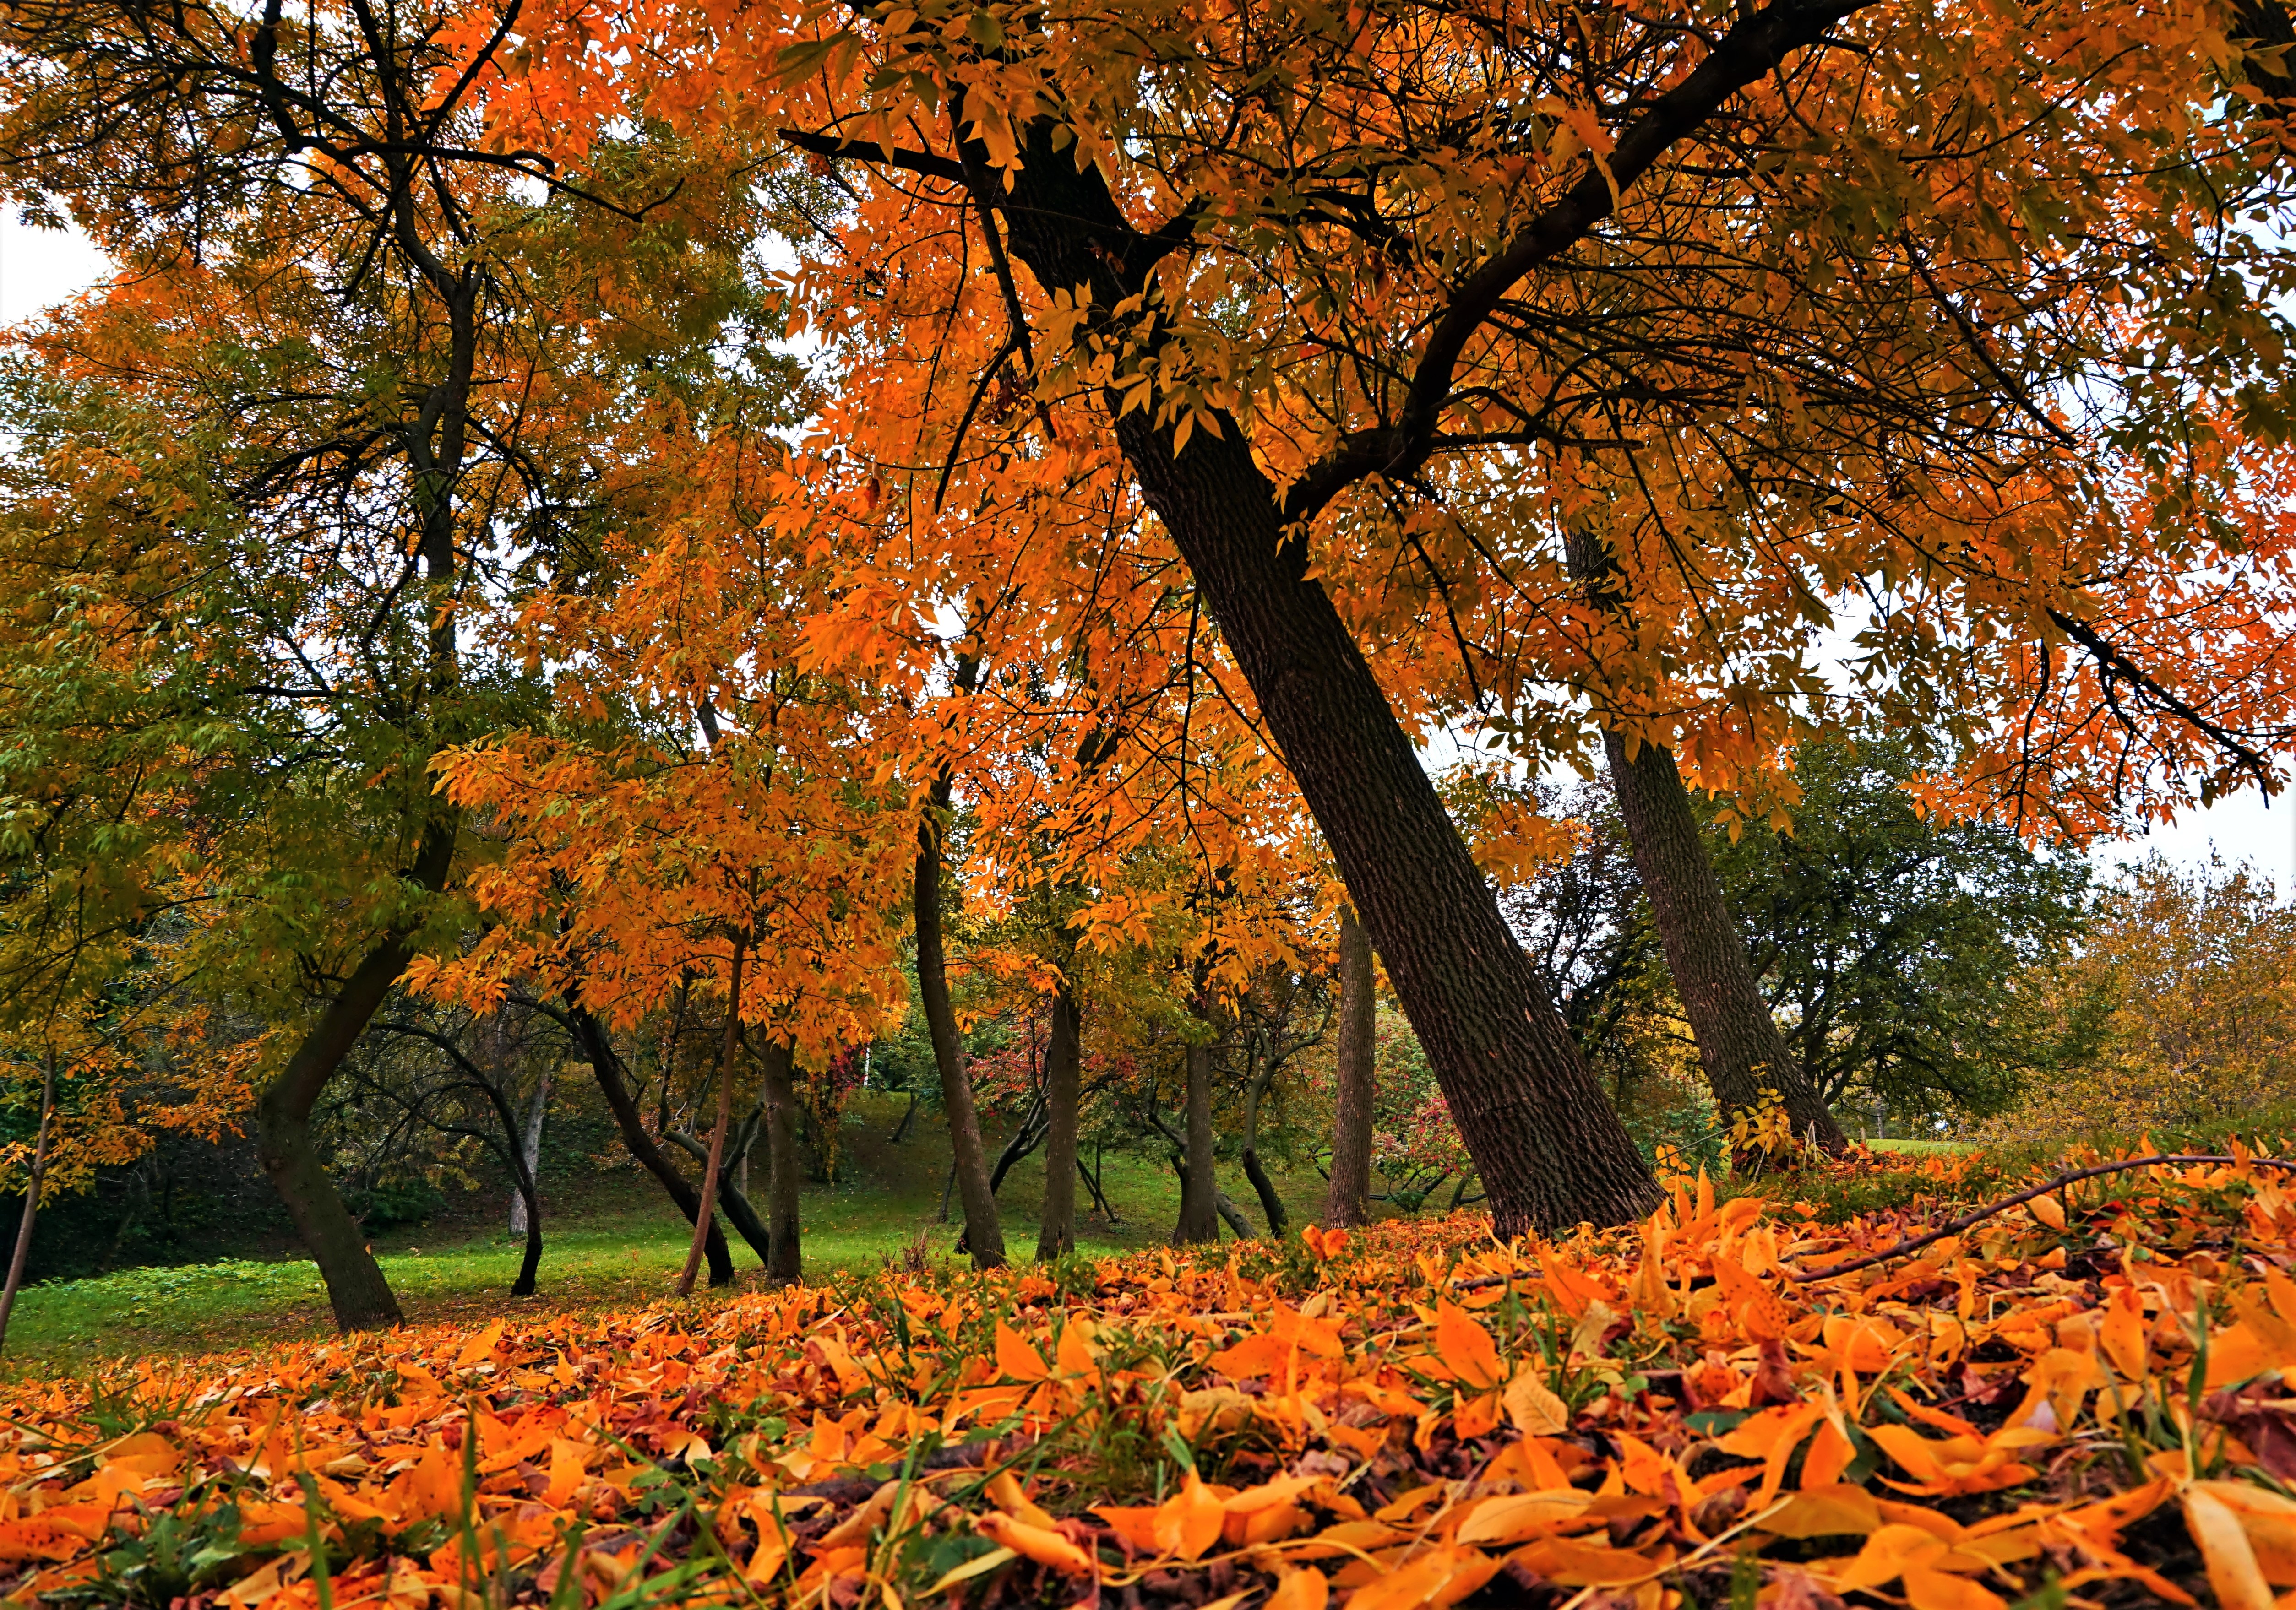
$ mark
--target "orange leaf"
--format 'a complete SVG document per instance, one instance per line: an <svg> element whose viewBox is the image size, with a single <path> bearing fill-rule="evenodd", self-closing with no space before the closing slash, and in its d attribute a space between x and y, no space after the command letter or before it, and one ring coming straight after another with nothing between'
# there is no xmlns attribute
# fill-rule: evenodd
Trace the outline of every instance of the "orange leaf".
<svg viewBox="0 0 2296 1610"><path fill-rule="evenodd" d="M1182 1488L1156 1509L1152 1530L1159 1551L1189 1559L1198 1558L1220 1538L1226 1515L1221 1503L1191 1469Z"/></svg>

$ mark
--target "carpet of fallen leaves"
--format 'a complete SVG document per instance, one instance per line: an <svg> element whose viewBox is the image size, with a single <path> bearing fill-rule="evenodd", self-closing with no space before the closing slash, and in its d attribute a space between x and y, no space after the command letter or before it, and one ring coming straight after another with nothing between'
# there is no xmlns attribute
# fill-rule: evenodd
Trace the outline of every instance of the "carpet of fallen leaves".
<svg viewBox="0 0 2296 1610"><path fill-rule="evenodd" d="M0 1581L12 1603L410 1609L504 1605L1078 1606L1381 1610L1463 1604L1587 1606L2085 1604L2296 1605L2296 1473L2294 1176L2236 1156L2234 1165L2144 1168L2071 1186L1933 1245L1841 1275L1796 1278L1899 1243L1960 1205L1961 1158L1857 1159L1841 1168L1897 1184L1899 1207L1828 1225L1819 1209L1684 1182L1640 1230L1503 1246L1477 1218L1000 1272L900 1271L627 1314L373 1335L14 1388L0 1414Z"/></svg>

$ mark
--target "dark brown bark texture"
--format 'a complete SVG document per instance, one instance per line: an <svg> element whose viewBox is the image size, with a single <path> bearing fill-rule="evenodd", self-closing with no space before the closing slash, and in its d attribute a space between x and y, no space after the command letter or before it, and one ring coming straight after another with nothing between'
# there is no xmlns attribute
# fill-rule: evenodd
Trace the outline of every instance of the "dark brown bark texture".
<svg viewBox="0 0 2296 1610"><path fill-rule="evenodd" d="M945 777L933 789L933 809L920 825L914 896L920 997L934 1051L950 1134L955 1180L965 1215L964 1242L978 1269L1002 1267L1007 1257L963 1044L948 990L941 900L942 857L941 832L952 795Z"/></svg>
<svg viewBox="0 0 2296 1610"><path fill-rule="evenodd" d="M1039 1261L1050 1261L1074 1250L1075 1205L1081 1094L1080 1008L1065 979L1054 993L1046 1052L1045 1072L1048 1119L1042 1216L1037 1254Z"/></svg>
<svg viewBox="0 0 2296 1610"><path fill-rule="evenodd" d="M767 1275L776 1283L796 1283L803 1279L800 1228L800 1175L792 1052L788 1044L773 1041L758 1049L765 1098L768 1175L765 1218L771 1245Z"/></svg>
<svg viewBox="0 0 2296 1610"><path fill-rule="evenodd" d="M1763 1088L1775 1089L1783 1099L1797 1138L1815 1137L1824 1150L1839 1154L1848 1144L1839 1124L1792 1056L1758 988L1743 940L1711 865L1686 789L1670 752L1645 742L1629 760L1625 739L1614 731L1605 733L1605 749L1639 875L1715 1100L1726 1117L1759 1105Z"/></svg>
<svg viewBox="0 0 2296 1610"><path fill-rule="evenodd" d="M1211 1082L1214 1051L1210 1044L1190 1044L1185 1054L1185 1158L1180 1206L1173 1239L1174 1245L1218 1241L1218 1223L1211 1107Z"/></svg>
<svg viewBox="0 0 2296 1610"><path fill-rule="evenodd" d="M1660 746L1642 742L1629 758L1628 740L1606 729L1603 747L1636 867L1715 1101L1726 1119L1759 1106L1766 1087L1779 1093L1798 1138L1812 1138L1829 1154L1846 1150L1846 1137L1786 1045L1761 995L1744 943L1707 853L1701 827L1674 756ZM1577 533L1568 541L1569 568L1596 607L1624 617L1632 611L1613 556L1592 533Z"/></svg>
<svg viewBox="0 0 2296 1610"><path fill-rule="evenodd" d="M1374 954L1370 941L1352 907L1343 907L1341 915L1335 1057L1337 1083L1332 1165L1323 1221L1327 1227L1355 1227L1367 1223L1373 1120L1374 1030Z"/></svg>
<svg viewBox="0 0 2296 1610"><path fill-rule="evenodd" d="M576 1006L567 1016L632 1156L656 1178L691 1224L700 1220L701 1193L687 1181L648 1132L603 1025L587 1010ZM705 1249L711 1287L730 1283L734 1274L728 1247L713 1217Z"/></svg>
<svg viewBox="0 0 2296 1610"><path fill-rule="evenodd" d="M1353 637L1319 584L1305 575L1304 543L1284 541L1284 513L1233 421L1216 437L1198 430L1184 454L1144 408L1119 418L1114 430L1144 491L1179 549L1326 841L1444 1091L1464 1140L1488 1182L1497 1230L1505 1235L1636 1219L1657 1198L1654 1182L1521 952ZM1072 157L1051 150L1048 127L1037 125L1004 212L1013 250L1048 290L1086 285L1103 309L1132 293L1164 246L1128 227L1095 169L1078 176Z"/></svg>
<svg viewBox="0 0 2296 1610"><path fill-rule="evenodd" d="M373 945L299 1042L281 1075L264 1090L256 1107L256 1139L258 1156L323 1276L336 1323L344 1331L390 1326L401 1320L399 1307L367 1245L363 1229L341 1199L310 1135L309 1118L319 1097L413 958L412 928L394 926ZM431 895L444 889L451 867L458 821L452 813L432 818L424 827L408 879Z"/></svg>

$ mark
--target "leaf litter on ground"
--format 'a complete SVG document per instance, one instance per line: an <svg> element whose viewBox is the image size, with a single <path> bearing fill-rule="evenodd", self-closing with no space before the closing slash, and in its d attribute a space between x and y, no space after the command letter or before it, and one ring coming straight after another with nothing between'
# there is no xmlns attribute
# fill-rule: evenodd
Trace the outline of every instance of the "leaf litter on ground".
<svg viewBox="0 0 2296 1610"><path fill-rule="evenodd" d="M101 1380L22 1384L0 1402L0 1581L10 1602L206 1610L512 1606L621 1610L649 1605L1191 1606L1191 1610L1405 1610L1463 1604L1591 1606L1907 1605L1927 1610L2046 1604L2296 1606L2295 1180L2235 1147L2226 1162L2147 1165L2067 1185L1939 1240L1834 1276L1830 1268L1910 1242L1967 1204L1972 1156L1858 1155L1724 1200L1705 1179L1673 1179L1664 1205L1637 1229L1502 1245L1480 1216L1000 1271L909 1271L601 1317L406 1330L193 1361L150 1360ZM1818 1198L1890 1187L1904 1206L1831 1222Z"/></svg>

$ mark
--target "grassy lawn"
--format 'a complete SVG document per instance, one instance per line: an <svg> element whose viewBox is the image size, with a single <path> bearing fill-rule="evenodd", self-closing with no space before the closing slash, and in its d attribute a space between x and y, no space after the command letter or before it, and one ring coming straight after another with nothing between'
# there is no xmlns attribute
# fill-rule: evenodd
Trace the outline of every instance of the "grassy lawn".
<svg viewBox="0 0 2296 1610"><path fill-rule="evenodd" d="M509 1297L523 1245L508 1238L491 1197L461 1203L426 1223L377 1233L373 1245L410 1323L480 1322L511 1311L532 1314L636 1306L667 1296L685 1254L691 1230L652 1180L631 1166L593 1168L578 1158L545 1197L545 1251L536 1297ZM189 1354L328 1336L333 1329L323 1285L313 1263L293 1257L127 1270L95 1278L42 1282L21 1294L7 1340L6 1375L76 1375L102 1370L122 1358ZM938 1213L950 1161L947 1130L938 1116L921 1113L903 1144L887 1142L906 1100L869 1092L857 1100L842 1135L843 1175L836 1185L808 1183L802 1196L803 1250L808 1275L873 1266L923 1239L930 1254L947 1258L962 1223L940 1224ZM1079 1182L1078 1243L1085 1252L1114 1252L1164 1241L1177 1214L1177 1184L1169 1169L1145 1158L1108 1156L1103 1181L1117 1222L1098 1218ZM1015 1165L998 1193L1007 1250L1018 1260L1033 1255L1043 1185L1040 1156ZM1295 1223L1313 1217L1324 1183L1312 1172L1276 1180ZM1220 1183L1259 1226L1258 1199L1239 1169L1227 1168ZM735 1237L732 1247L740 1282L760 1279L758 1258Z"/></svg>

